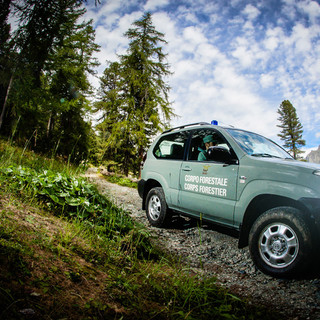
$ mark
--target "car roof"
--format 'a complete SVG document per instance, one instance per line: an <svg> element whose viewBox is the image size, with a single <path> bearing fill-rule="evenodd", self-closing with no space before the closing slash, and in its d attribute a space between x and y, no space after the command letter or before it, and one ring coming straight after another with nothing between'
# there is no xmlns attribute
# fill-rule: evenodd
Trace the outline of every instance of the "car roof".
<svg viewBox="0 0 320 320"><path fill-rule="evenodd" d="M213 126L212 124L205 122L196 122L198 123L194 123L183 125L169 129L161 133L163 134L170 133L168 132L176 131L190 127L205 126L211 126L209 127Z"/></svg>
<svg viewBox="0 0 320 320"><path fill-rule="evenodd" d="M243 129L239 128L235 128L235 127L231 125L221 126L219 125L206 122L199 122L195 123L187 124L183 125L168 129L161 133L161 135L174 131L177 131L191 127L189 128L191 129L198 128L202 126L206 128L218 128L225 129L236 130L251 133L259 135L261 135L261 134ZM268 138L267 138L267 139L271 140Z"/></svg>

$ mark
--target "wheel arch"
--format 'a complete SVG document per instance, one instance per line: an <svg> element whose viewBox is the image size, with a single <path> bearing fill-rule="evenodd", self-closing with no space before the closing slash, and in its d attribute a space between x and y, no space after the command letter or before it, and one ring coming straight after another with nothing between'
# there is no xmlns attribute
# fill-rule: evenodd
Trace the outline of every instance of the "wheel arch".
<svg viewBox="0 0 320 320"><path fill-rule="evenodd" d="M147 194L148 196L149 191L153 188L158 187L162 187L162 186L157 180L153 179L148 179L145 184L144 189L143 195L142 208L144 211L146 208L146 203L145 205Z"/></svg>
<svg viewBox="0 0 320 320"><path fill-rule="evenodd" d="M242 248L248 245L249 235L250 230L253 224L258 217L268 210L278 207L286 206L287 207L292 207L297 209L304 213L306 217L306 221L311 227L311 215L309 211L306 206L302 203L296 200L287 197L270 194L263 194L265 195L260 195L252 199L245 212L240 228L238 247Z"/></svg>

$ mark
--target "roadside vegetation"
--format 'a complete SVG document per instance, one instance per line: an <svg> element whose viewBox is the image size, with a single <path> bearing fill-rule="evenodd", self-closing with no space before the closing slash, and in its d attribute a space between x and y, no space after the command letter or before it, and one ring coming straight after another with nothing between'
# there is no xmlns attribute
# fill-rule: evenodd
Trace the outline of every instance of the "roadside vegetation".
<svg viewBox="0 0 320 320"><path fill-rule="evenodd" d="M133 188L137 188L138 183L129 177L126 177L120 174L110 175L105 175L102 173L105 180L112 183L119 184L117 185Z"/></svg>
<svg viewBox="0 0 320 320"><path fill-rule="evenodd" d="M202 278L173 257L169 256L155 245L145 228L131 219L128 213L117 207L107 198L99 193L94 186L81 177L86 167L74 167L56 160L39 156L24 149L15 147L11 144L0 139L0 319L259 319L271 319L277 317L268 312L239 299L216 285L214 278Z"/></svg>

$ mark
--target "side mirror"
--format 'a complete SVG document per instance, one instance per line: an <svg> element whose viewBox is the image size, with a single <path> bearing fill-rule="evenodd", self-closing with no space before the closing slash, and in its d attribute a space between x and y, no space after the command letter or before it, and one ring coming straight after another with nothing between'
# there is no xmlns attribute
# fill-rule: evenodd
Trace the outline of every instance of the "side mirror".
<svg viewBox="0 0 320 320"><path fill-rule="evenodd" d="M224 147L220 146L211 146L207 151L207 156L208 160L219 162L227 164L235 164L236 162L235 160L228 149Z"/></svg>

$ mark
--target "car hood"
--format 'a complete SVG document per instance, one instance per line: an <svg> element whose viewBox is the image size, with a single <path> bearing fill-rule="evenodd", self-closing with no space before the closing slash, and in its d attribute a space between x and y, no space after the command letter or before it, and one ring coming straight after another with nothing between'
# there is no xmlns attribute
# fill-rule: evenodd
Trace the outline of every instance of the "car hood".
<svg viewBox="0 0 320 320"><path fill-rule="evenodd" d="M288 167L292 167L309 169L310 170L320 170L320 164L313 163L307 162L291 159L268 158L264 157L259 157L249 156L252 160L256 160L271 164L284 165Z"/></svg>

